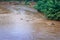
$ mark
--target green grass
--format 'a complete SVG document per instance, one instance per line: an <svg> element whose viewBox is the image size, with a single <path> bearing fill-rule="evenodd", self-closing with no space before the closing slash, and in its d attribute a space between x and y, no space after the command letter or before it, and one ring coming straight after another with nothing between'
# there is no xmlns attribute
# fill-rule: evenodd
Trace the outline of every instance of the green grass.
<svg viewBox="0 0 60 40"><path fill-rule="evenodd" d="M40 12L43 12L43 15L44 13L46 17L51 20L60 20L60 0L41 0L39 1L38 1L36 5L33 7L36 9Z"/></svg>

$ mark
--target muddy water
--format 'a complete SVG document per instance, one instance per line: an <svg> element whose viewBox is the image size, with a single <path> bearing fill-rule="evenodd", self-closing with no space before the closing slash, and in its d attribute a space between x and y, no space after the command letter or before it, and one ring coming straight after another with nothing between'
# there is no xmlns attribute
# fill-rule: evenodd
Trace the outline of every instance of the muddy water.
<svg viewBox="0 0 60 40"><path fill-rule="evenodd" d="M60 22L58 21L56 21L46 20L44 16L39 13L35 10L34 9L23 6L15 5L17 6L9 5L11 6L7 5L3 5L3 7L7 8L3 10L6 10L7 9L11 11L9 13L5 13L4 15L4 13L0 14L0 40L60 40L60 30L59 32L60 28ZM2 8L1 7L1 9L2 9ZM31 12L31 10L32 10L32 11Z"/></svg>

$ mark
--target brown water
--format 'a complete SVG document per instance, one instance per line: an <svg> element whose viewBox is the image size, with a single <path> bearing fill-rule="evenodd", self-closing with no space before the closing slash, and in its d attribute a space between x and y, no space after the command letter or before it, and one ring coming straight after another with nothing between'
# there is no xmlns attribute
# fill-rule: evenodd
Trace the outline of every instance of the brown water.
<svg viewBox="0 0 60 40"><path fill-rule="evenodd" d="M0 40L60 40L60 21L53 21L45 19L44 16L37 12L35 9L24 6L14 5L16 6L12 5L3 5L2 8L0 8L1 9L0 12L2 12L0 15ZM5 10L6 13L4 13ZM6 8L3 8L4 7ZM3 10L4 10L4 11L3 12Z"/></svg>

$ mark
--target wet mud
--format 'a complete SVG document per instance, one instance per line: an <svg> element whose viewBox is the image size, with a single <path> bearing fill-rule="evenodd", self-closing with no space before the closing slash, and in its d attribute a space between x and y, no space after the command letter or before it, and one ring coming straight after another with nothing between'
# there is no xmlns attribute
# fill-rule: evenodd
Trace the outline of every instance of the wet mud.
<svg viewBox="0 0 60 40"><path fill-rule="evenodd" d="M21 6L21 5L2 5L2 8L0 8L0 12L1 14L0 14L0 40L60 40L60 21L52 21L52 20L47 20L42 14L38 13L36 10L25 6ZM5 12L7 11L7 13L5 13L3 12L3 9ZM1 12L2 12L2 13Z"/></svg>

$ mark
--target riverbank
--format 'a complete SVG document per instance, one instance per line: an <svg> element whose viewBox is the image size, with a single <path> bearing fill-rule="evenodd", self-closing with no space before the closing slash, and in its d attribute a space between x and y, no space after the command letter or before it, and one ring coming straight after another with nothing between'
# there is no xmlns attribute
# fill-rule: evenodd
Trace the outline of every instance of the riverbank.
<svg viewBox="0 0 60 40"><path fill-rule="evenodd" d="M7 9L11 11L7 14L8 13L3 14L5 13L0 14L0 40L60 40L60 30L59 32L60 28L60 21L56 21L48 20L41 14L34 9L31 8L24 5L25 6L21 5L23 6L19 5L2 5L5 9L6 10ZM3 13L3 10L2 11Z"/></svg>

